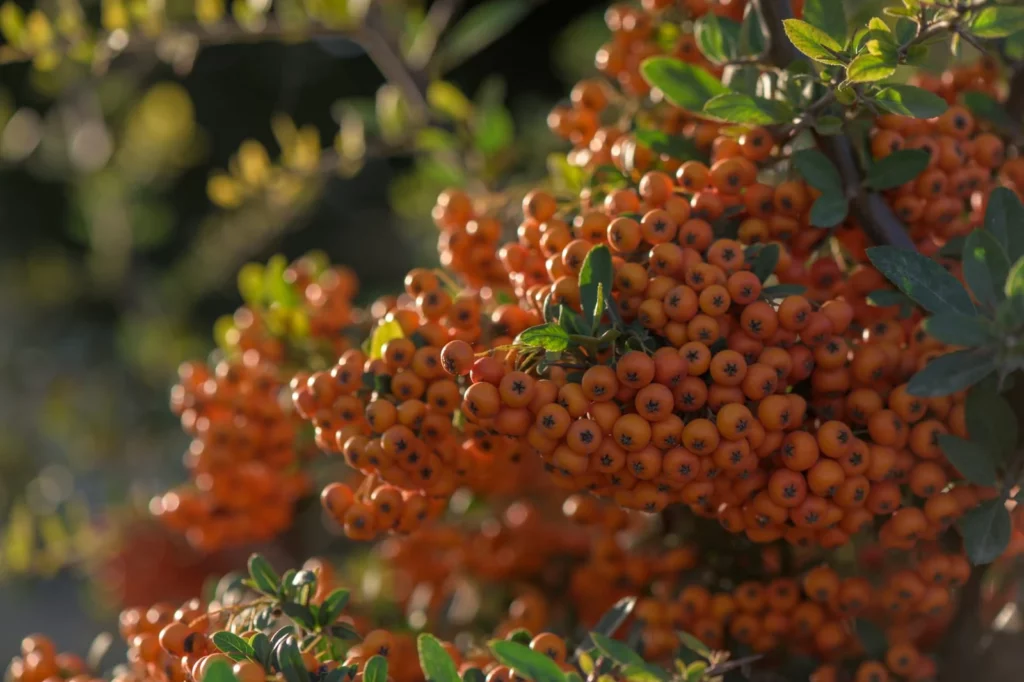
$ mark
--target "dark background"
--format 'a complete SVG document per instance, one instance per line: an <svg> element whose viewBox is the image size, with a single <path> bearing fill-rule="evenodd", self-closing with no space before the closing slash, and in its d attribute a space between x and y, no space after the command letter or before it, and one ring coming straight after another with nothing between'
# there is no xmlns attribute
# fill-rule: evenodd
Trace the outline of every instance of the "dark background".
<svg viewBox="0 0 1024 682"><path fill-rule="evenodd" d="M340 98L371 97L383 81L371 61L342 42L228 45L202 49L191 70L181 76L149 55L125 55L114 62L109 75L70 83L36 73L28 64L0 65L1 124L8 125L14 112L37 112L43 141L28 157L0 153L0 614L0 662L16 654L21 635L35 631L51 632L60 648L83 654L97 631L114 626L119 594L102 581L123 538L104 535L105 530L124 527L141 510L148 496L181 479L180 455L187 442L165 404L175 365L186 357L202 356L212 348L211 324L240 305L233 274L245 261L263 261L277 252L294 258L315 247L358 272L365 302L381 292L397 290L407 268L431 261L436 233L431 233L426 212L418 220L396 214L390 204L392 183L412 166L407 156L372 161L353 179L332 178L313 207L270 236L248 235L246 220L228 224L242 246L198 296L178 296L198 273L186 267L213 215L223 215L206 197L209 172L224 168L242 141L254 137L276 153L268 121L273 113L287 113L299 124L315 124L327 146L338 126L331 109ZM154 179L113 174L110 185L146 210L129 221L135 234L128 254L109 267L96 241L107 204L98 192L97 172L51 162L48 150L68 142L48 126L60 106L74 110L92 96L89 87L117 102L104 115L112 131L123 130L134 105L150 85L173 80L186 89L194 108L197 143L179 166L162 165ZM606 3L587 0L551 0L539 3L524 21L446 77L470 94L495 73L504 79L518 135L544 135L543 115L590 67L594 50L604 38L600 16ZM47 520L58 519L74 535L55 555L40 556ZM102 542L80 537L71 505L82 508ZM149 551L135 539L123 550L129 554Z"/></svg>

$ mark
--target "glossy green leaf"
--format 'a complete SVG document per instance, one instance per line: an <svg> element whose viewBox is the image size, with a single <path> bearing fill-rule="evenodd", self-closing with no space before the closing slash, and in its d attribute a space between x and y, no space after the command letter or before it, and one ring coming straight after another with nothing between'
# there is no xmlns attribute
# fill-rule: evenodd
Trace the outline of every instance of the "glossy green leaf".
<svg viewBox="0 0 1024 682"><path fill-rule="evenodd" d="M286 682L308 682L309 676L297 642L294 636L289 634L276 643L275 650L278 666L285 678Z"/></svg>
<svg viewBox="0 0 1024 682"><path fill-rule="evenodd" d="M565 682L565 675L559 666L545 654L532 650L527 646L514 641L500 640L490 642L490 647L495 656L501 663L518 671L521 675L534 682Z"/></svg>
<svg viewBox="0 0 1024 682"><path fill-rule="evenodd" d="M960 519L959 526L962 534L967 555L972 564L976 566L985 565L994 561L1002 555L1009 543L1012 530L1012 521L1001 497L984 502L969 511Z"/></svg>
<svg viewBox="0 0 1024 682"><path fill-rule="evenodd" d="M1004 294L1009 298L1016 298L1024 296L1024 256L1022 256L1012 265L1007 275L1004 287Z"/></svg>
<svg viewBox="0 0 1024 682"><path fill-rule="evenodd" d="M516 343L525 346L543 348L548 351L559 352L563 351L569 346L569 333L559 325L548 323L532 327L522 332L516 339Z"/></svg>
<svg viewBox="0 0 1024 682"><path fill-rule="evenodd" d="M858 56L847 66L846 77L849 82L862 83L873 82L885 79L895 73L896 66L895 60L888 56L872 54L868 52Z"/></svg>
<svg viewBox="0 0 1024 682"><path fill-rule="evenodd" d="M204 682L238 682L237 678L232 671L231 666L227 663L223 661L215 661L210 664L203 677Z"/></svg>
<svg viewBox="0 0 1024 682"><path fill-rule="evenodd" d="M952 311L935 313L924 321L924 327L927 333L936 339L944 343L957 346L976 347L990 344L996 339L981 316L970 316Z"/></svg>
<svg viewBox="0 0 1024 682"><path fill-rule="evenodd" d="M972 18L968 23L971 33L980 38L1003 38L1024 29L1024 6L1014 5L996 5L986 7L973 14Z"/></svg>
<svg viewBox="0 0 1024 682"><path fill-rule="evenodd" d="M600 633L592 632L590 636L596 647L601 653L613 661L622 666L633 665L641 666L645 663L644 658L628 645L623 642L613 639Z"/></svg>
<svg viewBox="0 0 1024 682"><path fill-rule="evenodd" d="M294 602L285 602L282 606L282 611L294 621L306 629L313 629L316 625L316 619L310 608L302 604Z"/></svg>
<svg viewBox="0 0 1024 682"><path fill-rule="evenodd" d="M638 129L633 133L638 143L649 148L659 154L666 154L672 158L684 161L693 160L707 161L707 155L699 149L692 139L679 135L673 135L659 130L649 129Z"/></svg>
<svg viewBox="0 0 1024 682"><path fill-rule="evenodd" d="M765 50L766 42L759 10L757 3L748 3L739 32L739 54L754 56L762 54Z"/></svg>
<svg viewBox="0 0 1024 682"><path fill-rule="evenodd" d="M892 246L880 246L867 249L867 254L871 262L885 277L919 305L929 312L955 311L967 315L974 315L976 310L968 293L956 278L940 264L928 257L916 252Z"/></svg>
<svg viewBox="0 0 1024 682"><path fill-rule="evenodd" d="M847 25L843 3L832 0L805 0L803 12L803 19L815 27L821 30L841 45L845 44L847 36Z"/></svg>
<svg viewBox="0 0 1024 682"><path fill-rule="evenodd" d="M637 601L636 597L624 597L616 602L612 607L603 614L595 626L593 631L610 637L614 635L630 615L635 607ZM588 633L582 640L577 648L577 654L589 650L594 646Z"/></svg>
<svg viewBox="0 0 1024 682"><path fill-rule="evenodd" d="M1015 264L1024 254L1024 207L1015 193L1007 187L997 187L990 192L984 222L984 228L1003 246L1010 262Z"/></svg>
<svg viewBox="0 0 1024 682"><path fill-rule="evenodd" d="M920 397L938 397L947 396L970 387L982 380L996 369L996 359L991 353L971 350L964 350L946 354L933 359L910 379L907 386L908 393Z"/></svg>
<svg viewBox="0 0 1024 682"><path fill-rule="evenodd" d="M931 118L942 114L948 107L947 102L942 98L926 90L911 85L897 84L890 84L874 94L874 101L881 107L891 113L919 118Z"/></svg>
<svg viewBox="0 0 1024 682"><path fill-rule="evenodd" d="M1000 102L988 94L978 91L968 91L963 93L962 97L964 105L977 117L988 120L996 126L1005 130L1011 130L1015 124L1013 119Z"/></svg>
<svg viewBox="0 0 1024 682"><path fill-rule="evenodd" d="M600 317L597 313L599 305L603 309L604 303L603 298L612 294L614 272L611 255L607 246L599 245L592 248L588 253L581 267L578 280L583 318L586 325L593 333L600 322Z"/></svg>
<svg viewBox="0 0 1024 682"><path fill-rule="evenodd" d="M698 47L704 56L711 61L717 63L724 63L730 55L726 45L720 20L714 13L709 12L694 22L694 36Z"/></svg>
<svg viewBox="0 0 1024 682"><path fill-rule="evenodd" d="M256 657L253 648L245 639L236 634L226 631L219 631L212 635L213 642L218 649L236 660L243 660Z"/></svg>
<svg viewBox="0 0 1024 682"><path fill-rule="evenodd" d="M375 655L366 661L363 673L363 678L364 682L387 682L388 678L388 659L379 655Z"/></svg>
<svg viewBox="0 0 1024 682"><path fill-rule="evenodd" d="M901 149L890 154L884 158L876 161L868 171L865 178L867 185L873 189L884 190L898 187L914 179L928 167L930 155L927 151L920 149Z"/></svg>
<svg viewBox="0 0 1024 682"><path fill-rule="evenodd" d="M462 675L462 682L486 682L486 676L482 670L476 667L472 667L465 670Z"/></svg>
<svg viewBox="0 0 1024 682"><path fill-rule="evenodd" d="M779 261L781 254L780 246L774 242L758 247L751 263L751 267L753 272L759 279L762 282L766 281L774 271Z"/></svg>
<svg viewBox="0 0 1024 682"><path fill-rule="evenodd" d="M512 29L525 18L532 8L532 4L521 0L488 0L473 7L446 33L440 42L435 58L442 72L448 71L476 54Z"/></svg>
<svg viewBox="0 0 1024 682"><path fill-rule="evenodd" d="M332 591L324 600L320 606L318 614L318 623L322 628L335 623L344 610L348 603L350 595L348 590L339 588Z"/></svg>
<svg viewBox="0 0 1024 682"><path fill-rule="evenodd" d="M275 596L278 592L280 588L280 579L267 560L259 554L252 554L248 561L248 566L249 574L255 589L266 595Z"/></svg>
<svg viewBox="0 0 1024 682"><path fill-rule="evenodd" d="M716 96L707 101L703 109L703 113L714 118L733 123L764 125L788 123L793 120L795 113L789 105L783 102L734 92L730 92Z"/></svg>
<svg viewBox="0 0 1024 682"><path fill-rule="evenodd" d="M382 320L374 329L371 335L370 344L370 350L369 354L372 359L382 358L384 345L390 341L404 337L404 332L400 323L396 320Z"/></svg>
<svg viewBox="0 0 1024 682"><path fill-rule="evenodd" d="M417 638L417 646L420 665L427 682L461 682L455 663L437 638L424 632Z"/></svg>
<svg viewBox="0 0 1024 682"><path fill-rule="evenodd" d="M842 181L838 171L832 162L820 151L816 149L806 149L796 152L793 156L793 165L808 184L825 194L843 195Z"/></svg>
<svg viewBox="0 0 1024 682"><path fill-rule="evenodd" d="M1008 462L1017 450L1018 422L1014 409L1003 396L984 384L979 384L968 393L965 403L965 417L968 436L973 441L983 444L987 451L994 453L998 462Z"/></svg>
<svg viewBox="0 0 1024 682"><path fill-rule="evenodd" d="M966 238L962 255L963 273L968 287L980 304L994 309L1005 296L1004 287L1010 268L1010 264L1004 251L991 232L984 230L973 230Z"/></svg>
<svg viewBox="0 0 1024 682"><path fill-rule="evenodd" d="M687 63L675 58L658 56L645 59L640 68L641 74L648 84L661 90L668 101L676 106L691 112L700 112L708 100L718 95L723 94L729 90L714 76L699 66Z"/></svg>
<svg viewBox="0 0 1024 682"><path fill-rule="evenodd" d="M705 643L695 636L685 631L677 630L676 634L679 638L683 646L695 653L706 658L711 655L711 650Z"/></svg>
<svg viewBox="0 0 1024 682"><path fill-rule="evenodd" d="M981 486L994 486L997 481L997 471L992 453L982 445L976 442L960 438L951 434L938 434L938 443L947 460L968 480Z"/></svg>
<svg viewBox="0 0 1024 682"><path fill-rule="evenodd" d="M825 32L805 21L794 19L785 19L784 24L785 32L795 47L805 55L819 62L832 65L845 65L840 56L843 48L837 41Z"/></svg>
<svg viewBox="0 0 1024 682"><path fill-rule="evenodd" d="M823 228L831 228L837 226L845 220L849 211L849 202L843 194L830 192L821 194L812 204L809 216L809 221L812 226Z"/></svg>

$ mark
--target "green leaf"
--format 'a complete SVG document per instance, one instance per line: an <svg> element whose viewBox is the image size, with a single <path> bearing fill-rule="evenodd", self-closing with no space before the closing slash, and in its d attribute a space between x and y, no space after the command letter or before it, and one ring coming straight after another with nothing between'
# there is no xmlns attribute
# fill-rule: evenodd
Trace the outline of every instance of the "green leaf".
<svg viewBox="0 0 1024 682"><path fill-rule="evenodd" d="M294 602L286 602L281 606L284 613L301 626L306 629L313 629L316 624L316 619L308 606Z"/></svg>
<svg viewBox="0 0 1024 682"><path fill-rule="evenodd" d="M928 167L930 155L927 151L920 149L902 149L892 153L884 158L875 162L866 174L866 182L869 187L880 190L896 188L914 179Z"/></svg>
<svg viewBox="0 0 1024 682"><path fill-rule="evenodd" d="M486 156L491 156L505 149L512 143L515 132L513 118L507 108L501 105L482 107L474 118L472 127L475 147Z"/></svg>
<svg viewBox="0 0 1024 682"><path fill-rule="evenodd" d="M729 91L718 79L702 68L670 57L652 57L643 61L640 67L641 74L648 84L661 90L668 101L678 107L693 112L700 112L709 99Z"/></svg>
<svg viewBox="0 0 1024 682"><path fill-rule="evenodd" d="M988 120L996 126L1005 130L1011 130L1015 124L1013 119L999 101L987 94L979 91L968 91L963 93L962 97L964 105L977 117Z"/></svg>
<svg viewBox="0 0 1024 682"><path fill-rule="evenodd" d="M486 677L483 671L475 667L470 667L465 670L462 675L462 682L485 682Z"/></svg>
<svg viewBox="0 0 1024 682"><path fill-rule="evenodd" d="M867 656L874 659L883 659L888 648L887 638L884 631L872 622L862 618L856 618L854 624L854 630Z"/></svg>
<svg viewBox="0 0 1024 682"><path fill-rule="evenodd" d="M264 269L264 293L270 302L274 302L287 309L292 309L298 306L299 298L295 289L284 277L288 264L287 258L280 254L275 254L268 261Z"/></svg>
<svg viewBox="0 0 1024 682"><path fill-rule="evenodd" d="M829 159L820 151L816 149L805 149L794 153L793 158L794 166L806 182L825 194L843 195L843 189L839 172Z"/></svg>
<svg viewBox="0 0 1024 682"><path fill-rule="evenodd" d="M339 588L332 591L324 600L321 605L318 615L318 622L321 627L325 627L333 624L338 618L344 610L348 603L350 595L348 590Z"/></svg>
<svg viewBox="0 0 1024 682"><path fill-rule="evenodd" d="M719 64L737 56L739 43L740 25L728 18L720 17L713 13L709 12L697 20L694 25L694 34L699 49L709 60Z"/></svg>
<svg viewBox="0 0 1024 682"><path fill-rule="evenodd" d="M677 630L676 633L684 647L697 654L704 657L708 657L712 654L710 648L695 636L685 631Z"/></svg>
<svg viewBox="0 0 1024 682"><path fill-rule="evenodd" d="M994 486L997 481L997 473L992 454L979 443L963 439L950 434L939 434L938 443L947 460L968 480L981 486Z"/></svg>
<svg viewBox="0 0 1024 682"><path fill-rule="evenodd" d="M925 320L924 327L927 333L943 343L957 346L976 347L990 344L996 339L986 326L980 316L970 316L952 311L948 311L935 314Z"/></svg>
<svg viewBox="0 0 1024 682"><path fill-rule="evenodd" d="M388 678L388 660L382 656L378 655L374 655L366 662L363 674L364 682L387 682Z"/></svg>
<svg viewBox="0 0 1024 682"><path fill-rule="evenodd" d="M614 273L611 254L607 246L599 245L594 247L589 251L582 264L578 280L584 321L591 330L595 331L600 322L599 305L603 311L604 303L601 299L612 291Z"/></svg>
<svg viewBox="0 0 1024 682"><path fill-rule="evenodd" d="M383 357L383 347L387 342L404 337L404 332L400 323L396 320L386 320L379 323L371 335L370 352L369 354L372 359L377 359Z"/></svg>
<svg viewBox="0 0 1024 682"><path fill-rule="evenodd" d="M210 664L203 677L203 682L238 682L237 678L234 674L229 664L218 659Z"/></svg>
<svg viewBox="0 0 1024 682"><path fill-rule="evenodd" d="M616 602L611 608L604 613L598 621L593 631L610 637L619 629L633 611L638 600L634 597L624 597ZM594 643L587 634L576 649L577 655L593 648Z"/></svg>
<svg viewBox="0 0 1024 682"><path fill-rule="evenodd" d="M968 436L973 441L983 444L984 448L995 455L1000 462L1008 462L1016 451L1018 431L1018 421L1013 408L1005 398L993 389L989 388L983 384L975 387L968 393L965 403L965 416Z"/></svg>
<svg viewBox="0 0 1024 682"><path fill-rule="evenodd" d="M762 26L760 13L757 3L748 3L739 32L739 55L760 55L765 51L766 40Z"/></svg>
<svg viewBox="0 0 1024 682"><path fill-rule="evenodd" d="M952 310L967 315L974 315L976 310L968 293L956 278L941 265L928 257L916 252L892 246L880 246L867 249L867 254L872 264L892 283L924 309L933 313Z"/></svg>
<svg viewBox="0 0 1024 682"><path fill-rule="evenodd" d="M775 243L770 243L763 246L757 250L752 263L752 272L763 282L770 277L778 263L781 253L779 245Z"/></svg>
<svg viewBox="0 0 1024 682"><path fill-rule="evenodd" d="M725 41L717 15L709 12L697 20L694 25L694 34L699 50L711 61L717 63L724 63L729 56L726 50Z"/></svg>
<svg viewBox="0 0 1024 682"><path fill-rule="evenodd" d="M973 19L969 23L971 33L980 38L1003 38L1024 29L1024 7L1007 5L996 5L983 8L973 15Z"/></svg>
<svg viewBox="0 0 1024 682"><path fill-rule="evenodd" d="M868 302L872 305L880 307L885 307L908 304L914 304L903 292L887 289L880 289L868 293L867 298Z"/></svg>
<svg viewBox="0 0 1024 682"><path fill-rule="evenodd" d="M666 154L672 158L684 161L694 160L707 161L707 155L699 149L692 139L678 135L672 135L659 130L649 129L638 129L633 132L637 142L659 154Z"/></svg>
<svg viewBox="0 0 1024 682"><path fill-rule="evenodd" d="M490 642L490 647L495 656L502 664L514 669L522 676L534 682L565 682L565 675L557 664L550 658L544 654L533 650L527 646L514 641L502 640Z"/></svg>
<svg viewBox="0 0 1024 682"><path fill-rule="evenodd" d="M753 96L740 93L728 92L714 97L707 101L703 109L703 113L718 119L734 123L762 125L787 123L793 120L795 113L789 105L783 102Z"/></svg>
<svg viewBox="0 0 1024 682"><path fill-rule="evenodd" d="M439 113L455 121L468 121L473 113L473 104L465 94L455 85L447 81L437 80L431 82L427 88L426 96L430 107Z"/></svg>
<svg viewBox="0 0 1024 682"><path fill-rule="evenodd" d="M258 632L250 638L248 643L252 649L253 653L252 658L267 668L271 665L272 650L269 638L262 632Z"/></svg>
<svg viewBox="0 0 1024 682"><path fill-rule="evenodd" d="M622 666L633 665L641 666L646 662L639 654L626 644L599 633L591 632L590 636L596 647L601 653Z"/></svg>
<svg viewBox="0 0 1024 682"><path fill-rule="evenodd" d="M761 292L761 297L767 300L778 300L793 295L804 295L807 290L806 286L793 284L778 284L763 288Z"/></svg>
<svg viewBox="0 0 1024 682"><path fill-rule="evenodd" d="M425 676L427 682L460 682L457 668L454 662L437 638L427 633L419 634L417 646L421 669Z"/></svg>
<svg viewBox="0 0 1024 682"><path fill-rule="evenodd" d="M669 679L668 674L651 664L644 663L643 665L629 665L624 667L621 672L627 682L662 682Z"/></svg>
<svg viewBox="0 0 1024 682"><path fill-rule="evenodd" d="M532 633L526 628L517 628L506 635L506 639L528 646L530 643L533 637Z"/></svg>
<svg viewBox="0 0 1024 682"><path fill-rule="evenodd" d="M309 676L297 642L293 635L289 635L279 641L276 647L279 667L287 682L309 682Z"/></svg>
<svg viewBox="0 0 1024 682"><path fill-rule="evenodd" d="M700 682L705 678L705 674L708 669L708 663L704 661L694 661L685 667L685 682Z"/></svg>
<svg viewBox="0 0 1024 682"><path fill-rule="evenodd" d="M847 68L846 77L849 82L873 82L885 79L893 74L897 68L894 60L886 56L864 53L855 58Z"/></svg>
<svg viewBox="0 0 1024 682"><path fill-rule="evenodd" d="M522 21L532 8L532 4L518 0L490 0L472 7L446 34L438 47L435 57L441 72L446 72L473 56L502 36Z"/></svg>
<svg viewBox="0 0 1024 682"><path fill-rule="evenodd" d="M874 96L874 101L880 106L891 113L919 118L932 118L942 114L948 107L948 103L942 98L926 90L911 85L891 84L877 92Z"/></svg>
<svg viewBox="0 0 1024 682"><path fill-rule="evenodd" d="M966 238L962 258L964 278L968 287L980 304L994 309L1004 297L1004 285L1007 280L1010 268L1010 264L1004 251L991 232L983 230L973 230Z"/></svg>
<svg viewBox="0 0 1024 682"><path fill-rule="evenodd" d="M1003 499L999 497L984 502L977 507L967 512L961 519L959 525L964 541L966 553L972 564L976 566L989 564L999 558L1008 546L1012 530L1012 521L1009 513L1005 507Z"/></svg>
<svg viewBox="0 0 1024 682"><path fill-rule="evenodd" d="M253 647L245 640L241 637L233 633L226 631L221 631L213 634L212 637L213 642L219 650L227 654L235 660L244 660L250 658L255 658L255 653Z"/></svg>
<svg viewBox="0 0 1024 682"><path fill-rule="evenodd" d="M1013 265L1007 275L1004 287L1004 294L1009 298L1018 298L1024 296L1024 256L1021 256Z"/></svg>
<svg viewBox="0 0 1024 682"><path fill-rule="evenodd" d="M803 19L815 27L821 30L841 45L846 42L847 32L847 26L843 4L830 0L806 0L804 6Z"/></svg>
<svg viewBox="0 0 1024 682"><path fill-rule="evenodd" d="M267 560L262 556L258 554L252 554L248 561L248 568L251 579L256 590L268 596L276 596L280 588L280 579Z"/></svg>
<svg viewBox="0 0 1024 682"><path fill-rule="evenodd" d="M1009 262L1016 263L1024 254L1024 208L1014 191L1004 187L997 187L990 192L984 222L984 227L1005 249Z"/></svg>
<svg viewBox="0 0 1024 682"><path fill-rule="evenodd" d="M842 52L842 46L833 38L825 32L804 21L796 19L785 19L784 24L785 32L795 47L801 52L811 58L822 63L841 66L845 64L838 55Z"/></svg>
<svg viewBox="0 0 1024 682"><path fill-rule="evenodd" d="M820 195L812 205L809 216L810 224L815 227L826 228L835 227L845 220L849 211L849 202L843 194L828 192Z"/></svg>
<svg viewBox="0 0 1024 682"><path fill-rule="evenodd" d="M972 350L963 350L942 355L932 360L911 378L907 386L908 393L920 397L940 397L949 395L968 388L982 380L996 369L996 359L991 353L979 352Z"/></svg>

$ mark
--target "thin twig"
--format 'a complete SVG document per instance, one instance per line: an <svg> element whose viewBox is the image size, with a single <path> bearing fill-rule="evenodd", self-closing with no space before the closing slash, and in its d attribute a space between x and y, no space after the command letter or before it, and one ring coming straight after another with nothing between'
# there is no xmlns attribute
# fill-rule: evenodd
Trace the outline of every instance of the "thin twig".
<svg viewBox="0 0 1024 682"><path fill-rule="evenodd" d="M824 136L815 134L815 139L818 147L835 165L841 177L854 217L875 244L893 245L908 249L916 248L905 227L880 194L865 190L863 175L856 160L850 140L844 136ZM807 57L797 50L784 31L783 20L793 17L789 0L755 0L758 4L769 38L768 54L775 66L784 68L798 61L808 61Z"/></svg>

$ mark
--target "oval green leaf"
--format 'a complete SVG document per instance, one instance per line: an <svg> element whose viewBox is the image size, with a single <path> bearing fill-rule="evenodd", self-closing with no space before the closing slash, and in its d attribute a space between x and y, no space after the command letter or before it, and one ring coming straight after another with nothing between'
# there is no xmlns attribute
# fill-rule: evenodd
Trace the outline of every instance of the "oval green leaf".
<svg viewBox="0 0 1024 682"><path fill-rule="evenodd" d="M984 346L992 343L996 339L986 325L981 316L970 316L951 311L936 314L926 319L924 323L924 327L927 333L941 342L955 346L974 347Z"/></svg>
<svg viewBox="0 0 1024 682"><path fill-rule="evenodd" d="M903 149L894 152L882 159L875 162L866 174L866 182L869 187L879 190L884 190L898 187L914 179L928 167L930 155L927 151L919 149Z"/></svg>
<svg viewBox="0 0 1024 682"><path fill-rule="evenodd" d="M896 69L896 62L888 56L863 53L857 57L848 65L846 75L848 81L857 83L872 82L882 80L892 75Z"/></svg>
<svg viewBox="0 0 1024 682"><path fill-rule="evenodd" d="M960 438L951 434L939 434L938 443L947 460L968 480L981 486L993 486L997 481L997 470L991 453L985 447L978 443Z"/></svg>
<svg viewBox="0 0 1024 682"><path fill-rule="evenodd" d="M1001 556L1009 544L1012 528L1012 521L1001 497L986 501L977 507L967 512L961 519L959 525L962 534L967 555L972 564L976 566L989 564Z"/></svg>
<svg viewBox="0 0 1024 682"><path fill-rule="evenodd" d="M916 86L899 84L890 84L875 94L874 100L877 104L891 113L919 118L931 118L942 114L948 107L948 103L942 98L935 94Z"/></svg>
<svg viewBox="0 0 1024 682"><path fill-rule="evenodd" d="M975 315L976 311L969 294L959 281L940 264L928 257L914 251L892 246L880 246L867 249L868 256L872 264L891 282L916 303L929 312L954 311L967 315Z"/></svg>
<svg viewBox="0 0 1024 682"><path fill-rule="evenodd" d="M1005 297L1004 288L1010 268L1010 264L1003 249L990 232L983 230L974 230L966 238L962 254L963 274L968 287L980 304L994 309Z"/></svg>
<svg viewBox="0 0 1024 682"><path fill-rule="evenodd" d="M512 668L525 677L533 682L565 682L565 675L559 666L545 654L531 649L527 646L513 641L502 640L491 642L490 647L496 658L503 664Z"/></svg>
<svg viewBox="0 0 1024 682"><path fill-rule="evenodd" d="M910 379L907 386L908 393L920 397L938 397L947 396L970 387L982 380L996 369L996 358L990 353L964 350L946 354L933 359Z"/></svg>
<svg viewBox="0 0 1024 682"><path fill-rule="evenodd" d="M793 164L797 170L806 182L823 193L835 195L843 195L843 189L840 175L834 164L820 151L816 149L806 149L796 152L793 156Z"/></svg>
<svg viewBox="0 0 1024 682"><path fill-rule="evenodd" d="M784 24L784 29L791 42L801 52L812 59L826 64L843 66L844 64L839 55L842 51L842 47L836 40L820 29L804 21L796 19L785 19Z"/></svg>
<svg viewBox="0 0 1024 682"><path fill-rule="evenodd" d="M693 112L700 112L709 99L729 91L714 75L699 67L670 57L652 57L643 61L640 68L641 74L648 84L661 90L668 101L678 107Z"/></svg>
<svg viewBox="0 0 1024 682"><path fill-rule="evenodd" d="M780 124L789 122L793 120L795 113L789 105L783 102L763 98L735 92L729 92L712 98L704 105L703 112L709 116L725 121L735 123L761 125Z"/></svg>
<svg viewBox="0 0 1024 682"><path fill-rule="evenodd" d="M457 668L454 662L437 638L424 632L417 638L417 648L421 669L425 676L427 682L460 682Z"/></svg>

